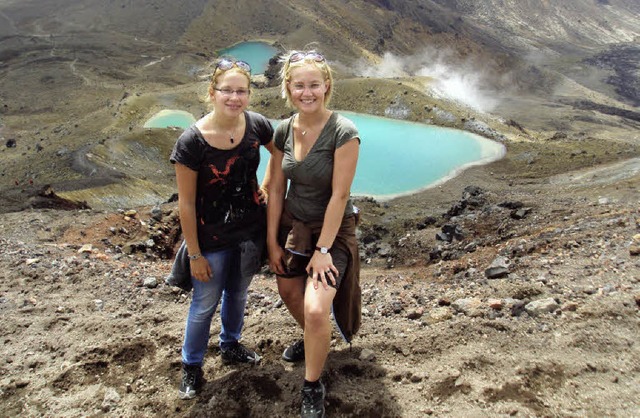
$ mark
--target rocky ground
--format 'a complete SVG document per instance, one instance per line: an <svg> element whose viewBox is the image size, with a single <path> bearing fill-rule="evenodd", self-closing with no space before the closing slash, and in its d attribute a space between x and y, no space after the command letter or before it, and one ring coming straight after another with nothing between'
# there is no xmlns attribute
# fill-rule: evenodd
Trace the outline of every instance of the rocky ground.
<svg viewBox="0 0 640 418"><path fill-rule="evenodd" d="M334 336L325 375L328 416L635 416L640 414L640 256L640 208L637 195L639 162L633 160L604 169L574 172L535 182L496 177L506 160L471 169L441 187L389 202L359 199L365 215L359 232L362 250L363 327L350 347ZM250 292L243 342L265 356L259 366L223 366L213 338L204 368L208 380L200 396L194 401L179 401L176 390L180 374L180 345L190 295L162 283L170 267L171 243L175 241L176 203L141 208L130 212L42 209L1 215L0 300L2 347L0 351L0 415L15 416L296 416L303 366L284 363L279 357L284 347L301 335L278 296L273 277L266 271L255 277ZM213 336L220 330L214 320Z"/></svg>

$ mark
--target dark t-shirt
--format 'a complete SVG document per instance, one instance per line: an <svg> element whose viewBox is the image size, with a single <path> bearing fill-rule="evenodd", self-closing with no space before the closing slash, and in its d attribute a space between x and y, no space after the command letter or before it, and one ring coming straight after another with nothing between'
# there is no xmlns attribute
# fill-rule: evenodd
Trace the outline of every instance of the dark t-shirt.
<svg viewBox="0 0 640 418"><path fill-rule="evenodd" d="M193 125L183 132L177 141L170 157L171 163L180 163L193 170L198 172L196 199L196 215L200 248L204 251L212 251L233 245L248 239L254 239L264 232L266 220L265 207L259 203L258 192L258 183L256 173L260 160L259 148L272 140L273 129L269 121L263 116L255 112L245 111L246 127L244 137L235 148L228 150L217 149L208 144L197 127Z"/></svg>

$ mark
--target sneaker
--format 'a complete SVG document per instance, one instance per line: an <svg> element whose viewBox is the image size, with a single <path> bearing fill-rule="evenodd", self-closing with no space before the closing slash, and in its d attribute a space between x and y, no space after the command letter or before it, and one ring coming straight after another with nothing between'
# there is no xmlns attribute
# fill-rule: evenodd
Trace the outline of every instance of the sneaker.
<svg viewBox="0 0 640 418"><path fill-rule="evenodd" d="M282 359L289 362L297 362L301 361L305 359L304 340L298 340L289 346L285 349L282 355Z"/></svg>
<svg viewBox="0 0 640 418"><path fill-rule="evenodd" d="M195 397L202 384L203 378L203 373L200 365L189 365L183 364L182 369L182 378L179 390L179 397L184 400L191 399Z"/></svg>
<svg viewBox="0 0 640 418"><path fill-rule="evenodd" d="M323 418L325 415L324 401L325 397L325 389L323 384L320 381L318 387L313 387L303 386L302 395L301 418Z"/></svg>
<svg viewBox="0 0 640 418"><path fill-rule="evenodd" d="M221 349L221 355L222 359L225 364L236 363L245 363L256 364L260 362L261 358L256 352L251 350L247 348L243 345L239 343L235 343L235 344L225 349Z"/></svg>

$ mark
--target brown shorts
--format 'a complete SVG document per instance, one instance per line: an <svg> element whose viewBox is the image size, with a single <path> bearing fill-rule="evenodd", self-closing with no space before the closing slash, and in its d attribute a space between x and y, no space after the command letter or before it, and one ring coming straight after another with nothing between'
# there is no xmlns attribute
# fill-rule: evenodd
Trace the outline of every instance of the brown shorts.
<svg viewBox="0 0 640 418"><path fill-rule="evenodd" d="M306 278L310 275L306 272L306 268L310 260L310 257L293 253L285 249L285 260L284 264L285 274L278 276L287 279L297 279ZM336 282L335 286L329 279L327 282L330 286L338 289L343 278L349 262L349 254L341 249L337 248L333 248L328 252L331 254L333 263L338 271L337 277L334 276ZM280 244L283 248L286 241L288 230L281 229L279 237Z"/></svg>

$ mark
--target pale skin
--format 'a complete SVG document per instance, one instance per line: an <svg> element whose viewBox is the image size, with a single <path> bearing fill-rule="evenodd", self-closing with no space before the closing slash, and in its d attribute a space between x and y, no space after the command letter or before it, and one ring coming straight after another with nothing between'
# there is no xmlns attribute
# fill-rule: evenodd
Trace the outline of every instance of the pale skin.
<svg viewBox="0 0 640 418"><path fill-rule="evenodd" d="M231 149L237 146L245 133L245 122L244 111L248 105L249 96L241 97L235 93L230 96L225 96L211 86L209 94L213 107L212 111L196 122L196 125L209 145L219 149ZM175 166L179 203L180 222L187 246L190 255L201 254L197 235L196 196L198 172L191 169L177 162ZM233 90L244 89L249 89L249 80L244 73L230 69L225 72L217 78L215 87L219 89L228 88ZM191 274L195 279L205 282L212 278L212 270L206 258L201 257L190 261ZM261 188L263 200L267 198L266 192L269 180L266 175ZM265 145L271 154L275 148L272 140ZM232 145L229 139L231 134L237 139Z"/></svg>
<svg viewBox="0 0 640 418"><path fill-rule="evenodd" d="M303 277L296 279L277 277L279 293L293 317L304 330L305 352L305 380L315 381L320 378L329 351L331 334L330 312L336 289L328 285L328 281L335 284L334 274L339 274L330 254L325 254L315 251L306 268L310 281ZM332 112L325 107L324 97L329 88L329 82L321 71L312 64L305 64L291 69L291 76L287 86L291 101L298 111L298 115L293 120L294 144L295 160L302 161L312 148ZM317 245L321 247L331 247L339 230L355 173L359 150L359 142L354 138L335 150L334 158L334 173L341 173L332 178L332 194L326 210L320 235ZM277 242L277 231L283 207L286 183L282 167L283 153L275 147L269 164L270 178L267 243L269 251L270 268L278 275L284 274L283 259L284 251Z"/></svg>

